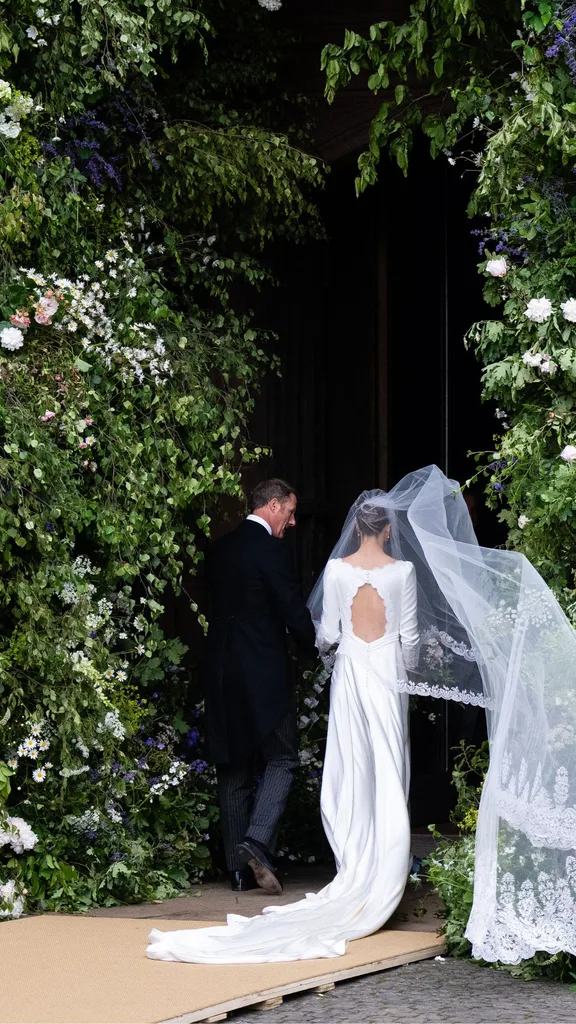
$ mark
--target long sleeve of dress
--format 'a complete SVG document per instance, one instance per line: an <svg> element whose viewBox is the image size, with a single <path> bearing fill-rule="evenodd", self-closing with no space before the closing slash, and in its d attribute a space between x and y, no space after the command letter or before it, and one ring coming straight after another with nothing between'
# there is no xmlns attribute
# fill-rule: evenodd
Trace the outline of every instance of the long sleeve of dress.
<svg viewBox="0 0 576 1024"><path fill-rule="evenodd" d="M400 636L402 647L403 658L406 669L416 669L418 664L420 639L418 626L417 603L417 584L414 566L410 565L404 586L402 597L402 603L400 621Z"/></svg>
<svg viewBox="0 0 576 1024"><path fill-rule="evenodd" d="M340 610L336 586L335 575L333 571L333 562L329 561L325 570L323 584L323 594L322 615L316 638L318 648L321 655L326 653L339 642L341 634Z"/></svg>

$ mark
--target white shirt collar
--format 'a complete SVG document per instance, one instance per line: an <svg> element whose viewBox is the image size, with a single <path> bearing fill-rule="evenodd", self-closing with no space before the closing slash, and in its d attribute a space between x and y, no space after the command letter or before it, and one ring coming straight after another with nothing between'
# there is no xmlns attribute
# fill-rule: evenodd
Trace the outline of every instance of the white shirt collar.
<svg viewBox="0 0 576 1024"><path fill-rule="evenodd" d="M255 522L262 526L266 529L270 536L272 536L272 530L269 524L262 518L253 514L247 515L247 520Z"/></svg>

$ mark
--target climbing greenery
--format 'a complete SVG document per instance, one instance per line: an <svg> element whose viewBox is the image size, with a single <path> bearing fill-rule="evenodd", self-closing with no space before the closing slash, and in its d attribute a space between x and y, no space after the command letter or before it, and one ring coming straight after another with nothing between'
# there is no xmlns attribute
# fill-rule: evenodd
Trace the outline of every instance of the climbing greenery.
<svg viewBox="0 0 576 1024"><path fill-rule="evenodd" d="M273 361L273 340L250 313L250 292L269 281L261 256L263 244L282 236L298 241L317 226L314 195L323 171L307 153L299 104L282 96L274 80L289 41L274 30L272 15L252 2L206 0L192 8L183 0L61 0L60 4L9 0L0 13L0 899L0 917L17 916L26 906L80 909L91 904L170 896L200 877L209 862L210 829L216 818L213 773L201 756L201 708L191 689L185 637L176 637L165 612L179 596L198 612L188 594L218 502L242 495L240 469L263 453L248 440L246 425L262 375Z"/></svg>
<svg viewBox="0 0 576 1024"><path fill-rule="evenodd" d="M470 326L466 339L483 364L483 398L495 401L498 427L492 453L478 453L478 472L486 477L489 500L509 529L509 545L524 552L551 585L572 621L576 619L576 4L560 0L415 0L402 24L386 20L373 25L366 37L347 31L342 46L328 45L323 54L328 100L357 75L368 73L368 86L383 98L370 130L368 149L359 157L358 192L375 183L382 152L390 154L406 174L416 132L428 137L432 155L449 161L453 174L466 173L473 186L468 213L474 218L486 301L497 310L496 317ZM472 899L474 807L459 823L464 833L459 842L442 844L430 863L430 874L447 907L446 936L456 954L469 951L463 933ZM511 970L524 978L544 973L572 981L576 975L572 956L541 954Z"/></svg>

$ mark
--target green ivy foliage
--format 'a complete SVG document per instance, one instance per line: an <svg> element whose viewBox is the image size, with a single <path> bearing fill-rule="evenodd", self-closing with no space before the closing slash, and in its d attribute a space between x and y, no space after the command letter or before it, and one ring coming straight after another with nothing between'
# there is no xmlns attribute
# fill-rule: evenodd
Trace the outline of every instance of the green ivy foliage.
<svg viewBox="0 0 576 1024"><path fill-rule="evenodd" d="M271 337L256 324L245 297L269 279L260 257L263 244L282 235L297 240L318 229L313 196L324 172L306 151L304 118L275 86L276 67L287 45L257 3L205 1L193 9L183 0L65 0L57 5L8 0L0 13L0 881L0 916L14 916L27 908L82 909L91 904L168 897L200 878L209 861L210 828L217 817L213 772L201 757L200 708L191 703L183 660L187 641L165 632L163 615L169 595L186 594L188 578L198 567L214 508L224 499L241 497L240 467L263 453L247 439L247 421L263 374L273 363Z"/></svg>

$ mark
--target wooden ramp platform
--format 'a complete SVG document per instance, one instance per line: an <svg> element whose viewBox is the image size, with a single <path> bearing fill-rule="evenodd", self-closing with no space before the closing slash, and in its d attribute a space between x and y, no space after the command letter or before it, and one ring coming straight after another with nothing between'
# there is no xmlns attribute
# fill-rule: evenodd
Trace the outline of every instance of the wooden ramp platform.
<svg viewBox="0 0 576 1024"><path fill-rule="evenodd" d="M325 992L340 981L438 955L444 951L443 941L431 933L385 930L350 944L344 957L330 959L274 964L212 966L151 961L144 956L151 920L48 915L0 924L0 961L2 965L1 1024L192 1024L196 1022L224 1020L229 1012L245 1007L272 1008L287 995L308 991ZM202 927L208 922L176 920L161 924L168 930Z"/></svg>

